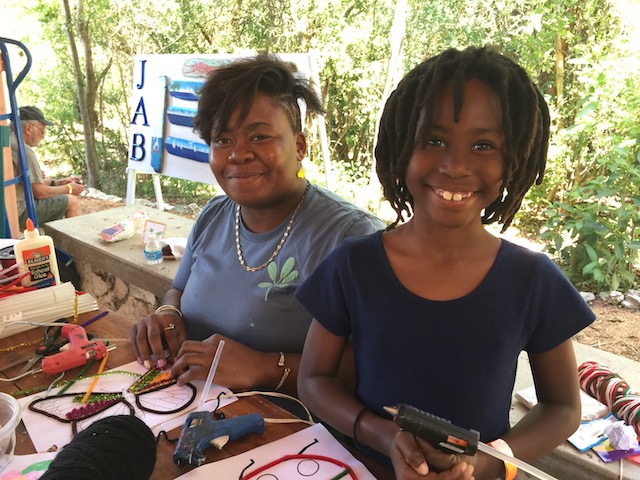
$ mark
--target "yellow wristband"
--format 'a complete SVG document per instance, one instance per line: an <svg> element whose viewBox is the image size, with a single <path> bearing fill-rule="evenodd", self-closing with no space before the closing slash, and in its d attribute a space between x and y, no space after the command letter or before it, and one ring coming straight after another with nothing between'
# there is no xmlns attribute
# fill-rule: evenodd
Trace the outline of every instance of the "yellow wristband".
<svg viewBox="0 0 640 480"><path fill-rule="evenodd" d="M73 190L71 183L68 183L67 185L68 189L68 193L71 194L72 194Z"/></svg>
<svg viewBox="0 0 640 480"><path fill-rule="evenodd" d="M500 438L499 438L488 444L488 445L503 453L508 455L514 457L513 452L507 443L507 442ZM505 472L505 480L514 480L516 476L518 470L516 466L504 460Z"/></svg>

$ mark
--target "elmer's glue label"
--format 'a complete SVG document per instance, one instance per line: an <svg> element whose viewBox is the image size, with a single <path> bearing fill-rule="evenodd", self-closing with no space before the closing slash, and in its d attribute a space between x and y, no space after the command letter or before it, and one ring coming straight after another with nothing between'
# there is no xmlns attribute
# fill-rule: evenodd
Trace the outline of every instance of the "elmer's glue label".
<svg viewBox="0 0 640 480"><path fill-rule="evenodd" d="M35 229L31 219L27 219L26 224L27 228L24 232L24 239L17 242L14 247L16 262L20 265L19 270L21 274L28 273L21 281L23 286L30 286L45 287L60 284L60 280L58 267L54 245L52 238L46 235L40 235L37 229Z"/></svg>

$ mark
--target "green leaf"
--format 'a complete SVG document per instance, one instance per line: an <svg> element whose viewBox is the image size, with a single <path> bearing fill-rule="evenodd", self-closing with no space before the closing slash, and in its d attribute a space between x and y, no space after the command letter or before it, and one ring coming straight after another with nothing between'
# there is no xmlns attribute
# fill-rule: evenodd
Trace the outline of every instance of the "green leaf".
<svg viewBox="0 0 640 480"><path fill-rule="evenodd" d="M272 286L274 284L270 282L261 282L257 285L261 288L268 288Z"/></svg>
<svg viewBox="0 0 640 480"><path fill-rule="evenodd" d="M593 274L594 280L599 283L603 283L605 279L605 278L601 270L599 269L594 269Z"/></svg>
<svg viewBox="0 0 640 480"><path fill-rule="evenodd" d="M274 283L277 281L278 266L277 265L275 261L272 261L267 267L267 271L269 276Z"/></svg>
<svg viewBox="0 0 640 480"><path fill-rule="evenodd" d="M282 267L281 272L280 274L281 278L286 277L293 269L295 263L295 259L293 257L289 257L285 262L283 266Z"/></svg>
<svg viewBox="0 0 640 480"><path fill-rule="evenodd" d="M596 262L597 263L599 257L594 248L587 244L584 245L584 246L586 250L587 254L592 262Z"/></svg>
<svg viewBox="0 0 640 480"><path fill-rule="evenodd" d="M559 235L557 238L556 236L554 243L556 251L558 251L562 249L563 240L562 239Z"/></svg>
<svg viewBox="0 0 640 480"><path fill-rule="evenodd" d="M617 243L614 246L615 257L618 259L623 259L624 257L624 252L621 244Z"/></svg>
<svg viewBox="0 0 640 480"><path fill-rule="evenodd" d="M297 270L295 270L291 272L286 276L279 281L279 285L287 285L294 281L294 280L298 278L299 274Z"/></svg>
<svg viewBox="0 0 640 480"><path fill-rule="evenodd" d="M611 290L613 290L617 291L620 285L620 282L617 274L614 272L611 278L610 286Z"/></svg>
<svg viewBox="0 0 640 480"><path fill-rule="evenodd" d="M579 119L587 115L593 111L599 106L596 102L589 102L583 106L579 112L578 111L577 118Z"/></svg>

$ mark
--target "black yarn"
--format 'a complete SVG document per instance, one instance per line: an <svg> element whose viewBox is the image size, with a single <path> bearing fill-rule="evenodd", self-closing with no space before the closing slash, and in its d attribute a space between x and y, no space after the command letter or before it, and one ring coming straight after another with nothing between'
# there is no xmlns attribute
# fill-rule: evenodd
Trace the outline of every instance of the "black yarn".
<svg viewBox="0 0 640 480"><path fill-rule="evenodd" d="M148 480L153 472L156 459L156 445L154 435L146 424L135 416L121 415L102 418L75 436L73 440L60 451L40 479L45 480Z"/></svg>

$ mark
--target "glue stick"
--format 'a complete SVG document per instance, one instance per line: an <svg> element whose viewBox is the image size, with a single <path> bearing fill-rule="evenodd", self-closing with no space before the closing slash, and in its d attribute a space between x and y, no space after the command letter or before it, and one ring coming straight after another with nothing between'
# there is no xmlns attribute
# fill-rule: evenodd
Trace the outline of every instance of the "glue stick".
<svg viewBox="0 0 640 480"><path fill-rule="evenodd" d="M60 284L59 272L53 239L46 235L40 235L39 231L35 229L32 221L29 217L26 222L27 229L24 232L24 239L17 242L14 247L14 251L16 258L16 262L20 265L19 268L21 274L28 273L21 281L23 286L30 286L45 287Z"/></svg>

